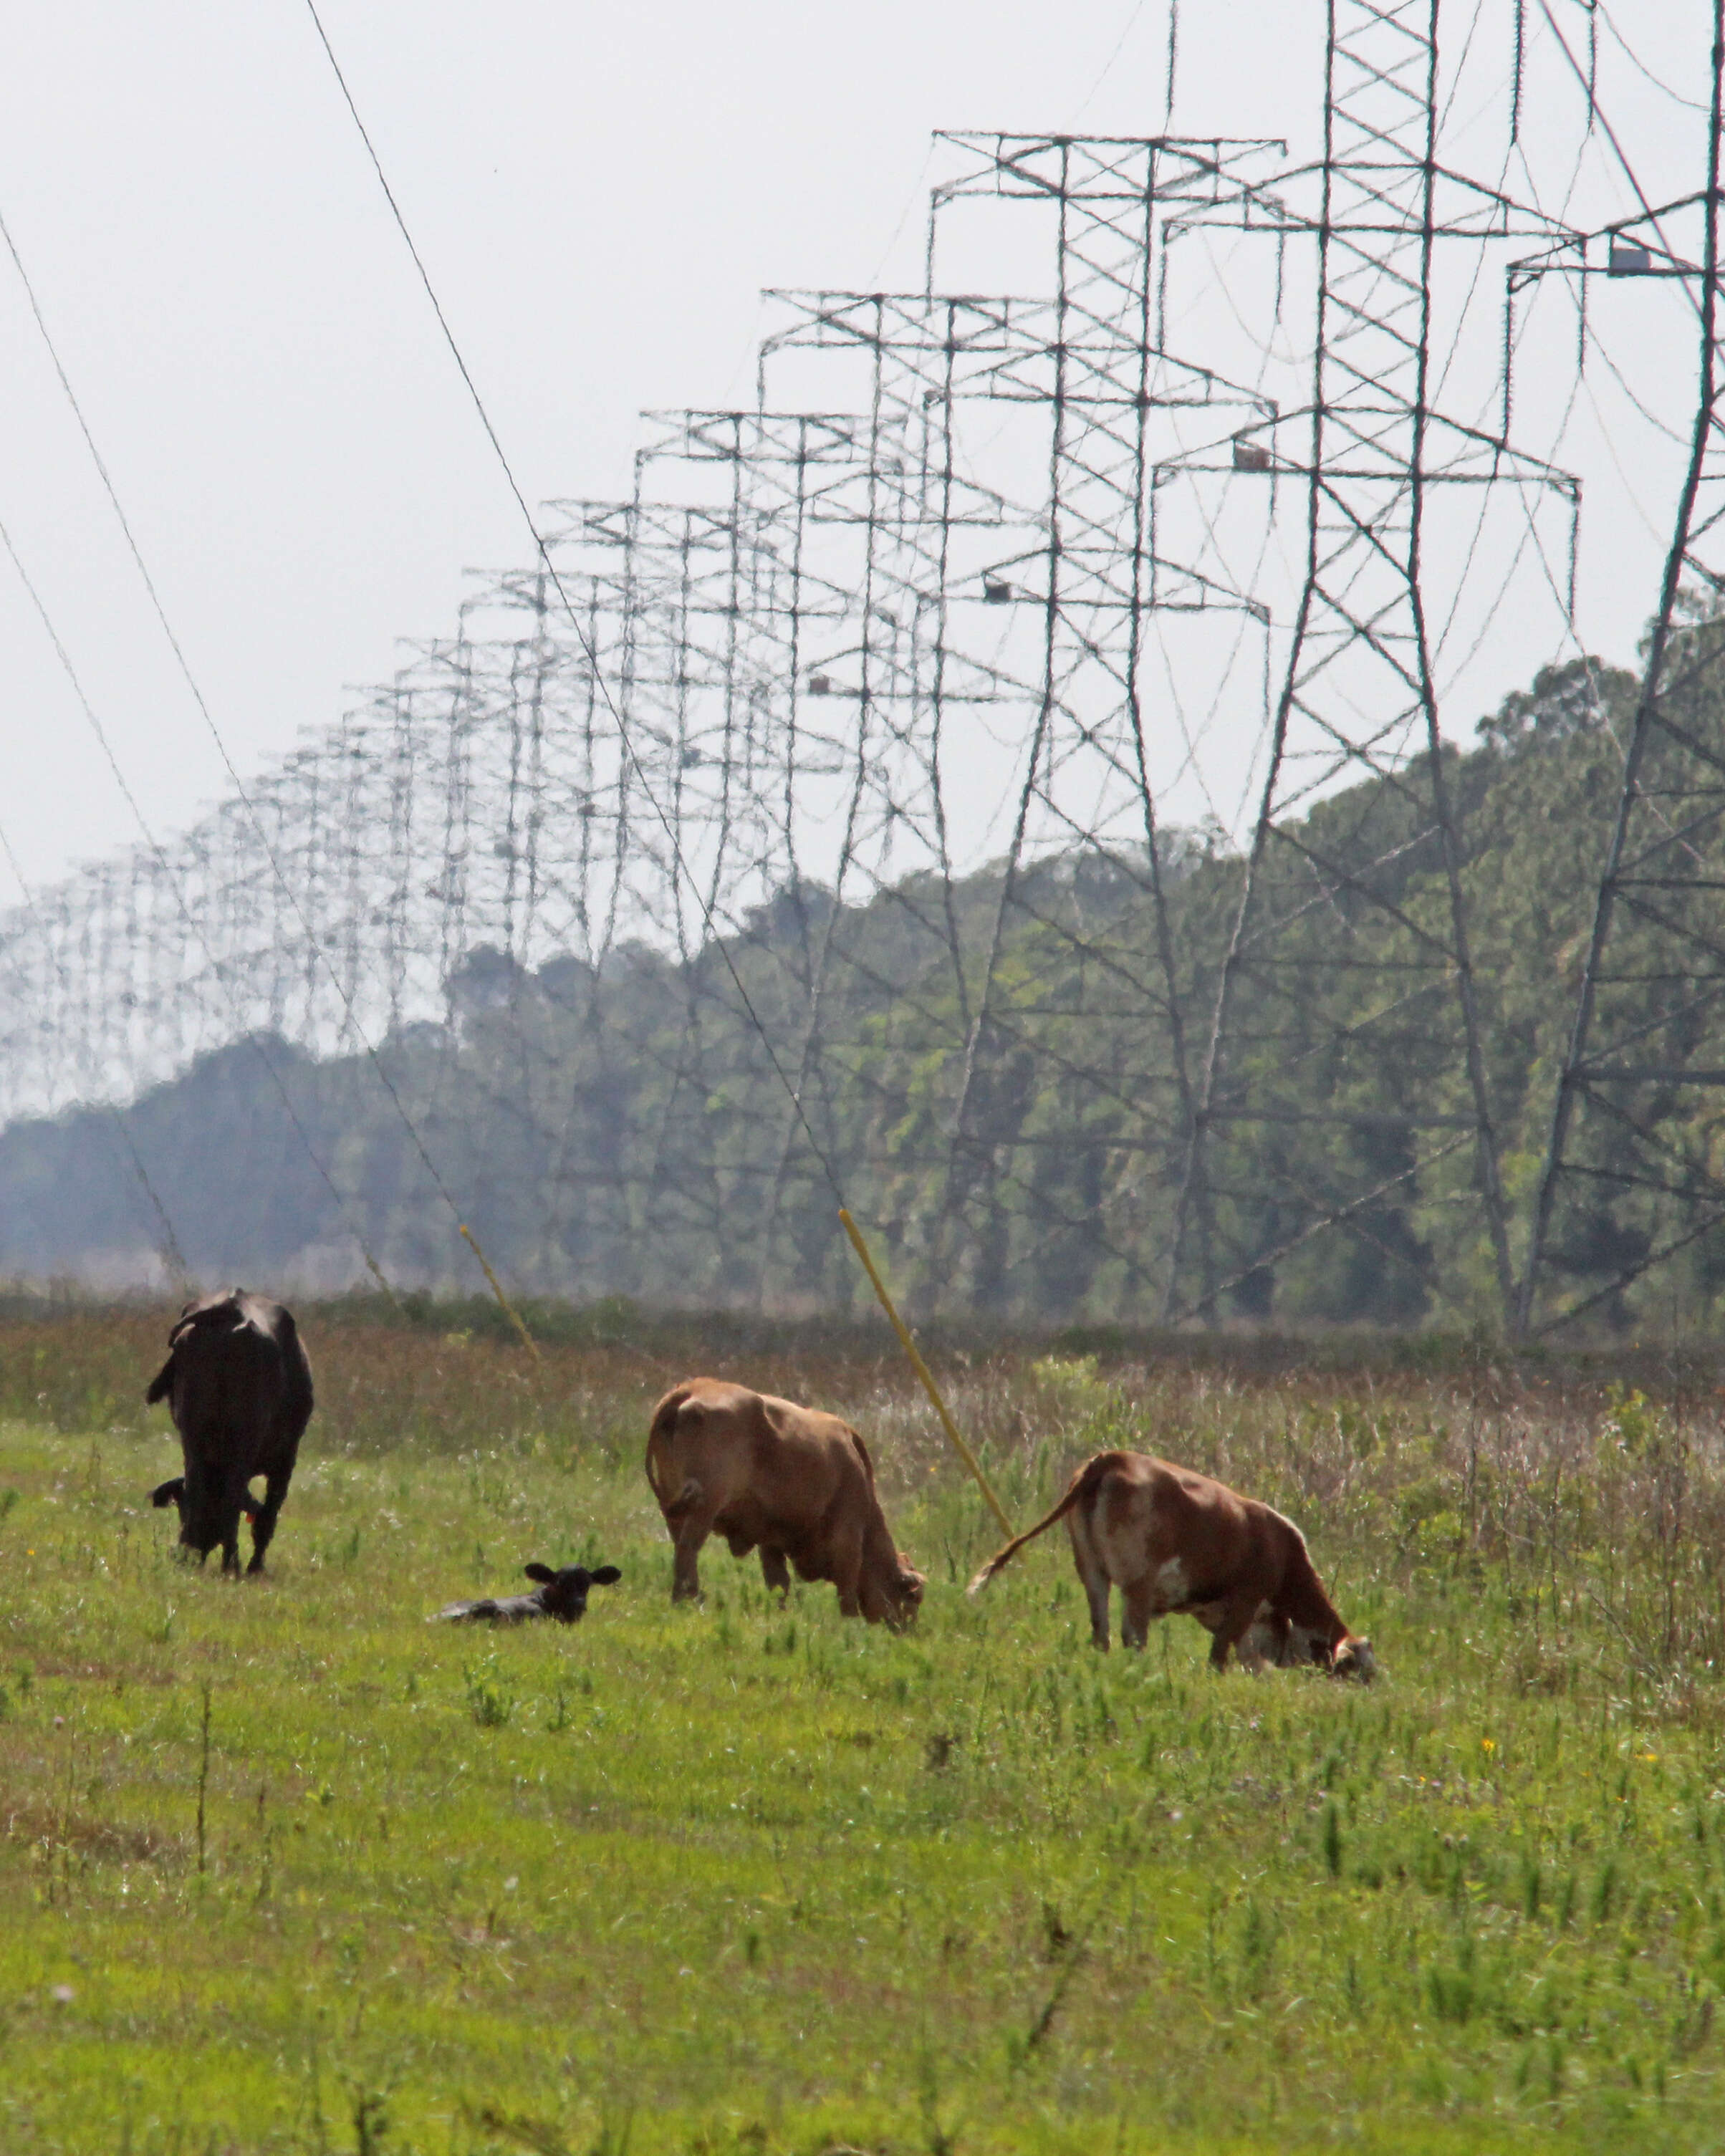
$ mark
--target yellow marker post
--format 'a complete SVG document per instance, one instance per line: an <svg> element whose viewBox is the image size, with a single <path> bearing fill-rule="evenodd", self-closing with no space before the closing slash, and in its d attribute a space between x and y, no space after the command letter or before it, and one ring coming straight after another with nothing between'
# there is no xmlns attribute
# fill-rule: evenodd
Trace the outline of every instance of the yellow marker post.
<svg viewBox="0 0 1725 2156"><path fill-rule="evenodd" d="M468 1225L458 1222L459 1232L469 1243L483 1270L498 1301L536 1362L543 1362L540 1352L525 1323L509 1301L501 1285Z"/></svg>
<svg viewBox="0 0 1725 2156"><path fill-rule="evenodd" d="M947 1437L977 1483L1004 1533L1010 1538L1015 1530L951 1415L936 1383L876 1269L863 1235L848 1211L841 1207L839 1216L911 1364L939 1417Z"/></svg>

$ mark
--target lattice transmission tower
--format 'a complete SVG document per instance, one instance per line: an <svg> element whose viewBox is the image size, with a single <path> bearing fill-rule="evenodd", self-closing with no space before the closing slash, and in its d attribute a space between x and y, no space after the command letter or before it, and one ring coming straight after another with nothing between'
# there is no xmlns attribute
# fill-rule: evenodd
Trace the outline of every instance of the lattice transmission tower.
<svg viewBox="0 0 1725 2156"><path fill-rule="evenodd" d="M1558 274L1586 285L1597 277L1636 292L1650 280L1676 295L1697 337L1695 419L1652 620L1575 1003L1563 1050L1516 1312L1518 1330L1549 1329L1604 1305L1621 1317L1624 1291L1651 1270L1694 1250L1707 1279L1718 1279L1725 1254L1712 1239L1725 1223L1725 1161L1717 1139L1725 1076L1717 1047L1725 1001L1725 356L1721 305L1722 74L1725 74L1725 0L1712 0L1710 88L1702 185L1685 197L1613 224L1571 251L1523 267L1524 276Z"/></svg>
<svg viewBox="0 0 1725 2156"><path fill-rule="evenodd" d="M1435 403L1444 338L1433 292L1439 251L1560 231L1503 193L1449 170L1439 159L1439 0L1327 0L1322 157L1236 207L1235 220L1310 241L1315 258L1314 358L1310 405L1240 444L1251 465L1305 491L1305 559L1239 899L1199 1051L1164 1306L1168 1316L1214 1315L1230 1290L1247 1312L1267 1313L1276 1265L1328 1232L1346 1234L1366 1265L1414 1270L1401 1201L1440 1185L1473 1209L1502 1312L1512 1305L1512 1266L1481 987L1471 950L1453 783L1434 673L1434 589L1424 545L1435 495L1507 486L1557 494L1573 518L1579 495L1573 478L1516 450L1507 434L1450 418Z"/></svg>
<svg viewBox="0 0 1725 2156"><path fill-rule="evenodd" d="M952 986L942 1046L957 1052L956 1085L941 1110L947 1134L933 1224L904 1225L938 1275L984 1305L1004 1296L1007 1276L1064 1236L1081 1266L1107 1254L1135 1264L1111 1233L1189 1091L1143 694L1147 621L1156 612L1262 613L1252 599L1158 547L1153 475L1171 452L1271 416L1266 398L1166 351L1158 318L1161 220L1231 198L1269 170L1272 145L988 135L942 137L952 168L932 201L928 289L922 294L772 294L778 319L762 345L762 395L793 354L861 355L878 454L865 586L926 625L898 642L908 670L867 674L870 629L815 675L824 690L858 701L858 792L846 815L834 885L840 897L858 865L875 889L926 865L940 876ZM938 290L944 224L961 205L986 201L1047 220L1047 290L993 299ZM1069 1221L1050 1216L1038 1152L1012 1097L1026 1055L1047 1055L1064 1027L1064 1093L1089 1132L1097 1202ZM1073 1052L1085 1021L1131 1010L1150 1016L1129 1066ZM984 913L952 903L952 867L988 864L993 884ZM1003 988L1001 953L1027 929L1041 939L1042 961ZM834 911L819 978L844 961L845 916ZM878 788L888 811L870 847L863 814ZM820 1034L816 1017L798 1066L807 1078ZM895 829L912 843L893 856L877 844Z"/></svg>

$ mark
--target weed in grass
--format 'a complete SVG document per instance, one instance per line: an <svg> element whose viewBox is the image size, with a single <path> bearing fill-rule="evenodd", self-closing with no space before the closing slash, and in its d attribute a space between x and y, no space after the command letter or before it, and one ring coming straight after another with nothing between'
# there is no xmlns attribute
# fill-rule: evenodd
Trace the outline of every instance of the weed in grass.
<svg viewBox="0 0 1725 2156"><path fill-rule="evenodd" d="M208 1774L212 1701L211 1685L205 1680L201 1687L201 1713L196 1813L197 1868L200 1879L205 1876L207 1862L206 1810Z"/></svg>
<svg viewBox="0 0 1725 2156"><path fill-rule="evenodd" d="M1343 1844L1339 1816L1334 1802L1327 1802L1324 1807L1322 1836L1322 1852L1327 1867L1332 1878L1340 1878L1343 1866Z"/></svg>
<svg viewBox="0 0 1725 2156"><path fill-rule="evenodd" d="M501 1728L508 1724L516 1703L512 1695L504 1689L498 1676L498 1658L494 1651L478 1662L465 1665L463 1675L469 1713L475 1725L481 1728Z"/></svg>
<svg viewBox="0 0 1725 2156"><path fill-rule="evenodd" d="M1618 1884L1617 1867L1614 1860L1607 1858L1599 1869L1591 1898L1590 1912L1594 1926L1604 1925L1611 1915Z"/></svg>
<svg viewBox="0 0 1725 2156"><path fill-rule="evenodd" d="M466 2113L470 2123L485 2134L510 2146L536 2153L534 2156L576 2156L572 2144L548 2123L522 2114L511 2114L490 2106ZM591 2149L597 2150L600 2144L595 2142Z"/></svg>
<svg viewBox="0 0 1725 2156"><path fill-rule="evenodd" d="M350 2090L350 2115L354 2133L354 2156L382 2156L390 2129L390 2118L388 2100L382 2093L357 2084Z"/></svg>

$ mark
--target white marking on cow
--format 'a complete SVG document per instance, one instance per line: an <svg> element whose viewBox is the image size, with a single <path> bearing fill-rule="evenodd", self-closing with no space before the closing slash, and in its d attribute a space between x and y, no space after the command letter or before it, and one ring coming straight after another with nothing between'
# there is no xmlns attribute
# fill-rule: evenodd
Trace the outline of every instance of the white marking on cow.
<svg viewBox="0 0 1725 2156"><path fill-rule="evenodd" d="M1189 1583L1181 1561L1176 1558L1167 1561L1158 1569L1152 1585L1161 1605L1166 1610L1176 1609L1184 1603L1189 1589Z"/></svg>

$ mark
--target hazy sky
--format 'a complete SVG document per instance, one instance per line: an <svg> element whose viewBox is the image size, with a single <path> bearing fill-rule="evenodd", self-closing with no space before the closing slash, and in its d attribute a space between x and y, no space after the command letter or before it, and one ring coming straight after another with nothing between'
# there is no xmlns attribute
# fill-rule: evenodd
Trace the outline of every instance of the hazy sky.
<svg viewBox="0 0 1725 2156"><path fill-rule="evenodd" d="M348 687L388 678L397 637L448 633L467 568L525 559L522 531L354 132L302 0L60 1L13 12L0 90L0 205L194 670L242 771L338 715ZM624 8L514 0L320 0L325 23L529 497L625 492L639 408L747 401L762 285L912 288L920 282L929 135L939 126L1156 133L1163 125L1168 1L891 0L840 10L773 0ZM171 831L224 788L218 754L165 649L8 260L0 258L0 519L38 587L148 818ZM1679 292L1606 290L1594 308L1649 420L1597 362L1584 397L1557 413L1574 315L1531 341L1522 403L1531 444L1585 471L1594 541L1583 563L1584 639L1623 659L1653 598L1693 361ZM33 881L134 839L133 824L11 564L0 558L4 827ZM1176 131L1315 136L1322 0L1186 0ZM1575 159L1577 220L1612 213L1625 191L1533 7L1529 161L1557 197ZM1600 75L1611 118L1656 198L1698 183L1702 121L1657 91L1608 38ZM1705 0L1618 1L1641 62L1692 98L1704 95ZM1447 0L1455 46L1473 38L1456 126L1478 105L1483 157L1507 92L1508 0ZM1553 645L1547 628L1491 646L1457 689L1460 726ZM1587 14L1574 0L1551 8L1581 50ZM1480 305L1502 308L1502 266L1492 268Z"/></svg>

